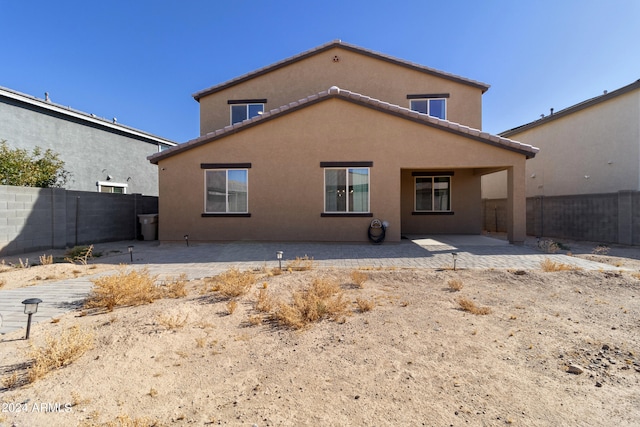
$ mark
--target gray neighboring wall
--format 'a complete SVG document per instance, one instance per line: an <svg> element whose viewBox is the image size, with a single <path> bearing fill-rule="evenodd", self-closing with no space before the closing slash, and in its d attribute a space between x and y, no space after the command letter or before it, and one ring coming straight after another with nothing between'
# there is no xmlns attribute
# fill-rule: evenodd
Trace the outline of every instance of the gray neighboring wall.
<svg viewBox="0 0 640 427"><path fill-rule="evenodd" d="M9 147L31 150L36 146L56 152L65 163L65 168L72 174L65 188L70 190L91 191L98 192L98 182L104 185L126 186L126 194L135 193L158 196L158 175L157 166L149 163L146 157L165 148L177 145L176 143L159 137L44 100L0 87L0 141L5 139Z"/></svg>

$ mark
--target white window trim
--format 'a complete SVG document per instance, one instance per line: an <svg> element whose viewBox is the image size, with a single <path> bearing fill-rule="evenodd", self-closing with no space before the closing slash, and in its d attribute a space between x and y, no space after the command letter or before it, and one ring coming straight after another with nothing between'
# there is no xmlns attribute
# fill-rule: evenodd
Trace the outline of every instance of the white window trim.
<svg viewBox="0 0 640 427"><path fill-rule="evenodd" d="M439 117L433 116L430 113L430 105L429 101L434 100L443 100L444 102L444 116L443 120L447 120L448 114L448 105L447 98L441 97L437 98L419 98L411 99L409 103L409 109L413 111L417 111L412 108L412 102L417 101L427 101L427 115L440 119Z"/></svg>
<svg viewBox="0 0 640 427"><path fill-rule="evenodd" d="M350 167L327 167L323 168L323 212L327 214L362 214L371 213L371 204L370 200L371 190L371 167L358 167L352 166ZM349 174L349 169L367 169L367 175L368 179L367 204L368 210L364 212L348 210L344 211L326 211L326 170L345 170L347 179L346 185L347 189L349 186L348 178ZM347 205L348 203L348 196L347 198Z"/></svg>
<svg viewBox="0 0 640 427"><path fill-rule="evenodd" d="M203 210L205 214L245 214L249 213L249 177L248 168L230 168L224 169L205 169L203 174L204 180L204 210ZM213 212L207 211L207 198L208 194L207 185L207 172L211 171L224 171L226 175L225 179L225 183L226 187L225 190L226 195L225 202L225 212ZM229 209L229 178L228 178L230 170L236 171L240 170L246 172L247 182L247 210L243 212L230 212Z"/></svg>
<svg viewBox="0 0 640 427"><path fill-rule="evenodd" d="M123 194L127 194L127 192L128 184L124 183L120 183L109 181L99 181L96 183L97 187L97 191L100 192L103 186L108 187L114 187L123 188Z"/></svg>
<svg viewBox="0 0 640 427"><path fill-rule="evenodd" d="M242 121L236 123L241 123L244 121L251 119L249 116L249 106L254 105L258 105L262 106L262 112L264 112L265 107L265 103L247 103L245 104L230 104L229 107L229 118L230 118L229 122L231 125L236 124L234 123L233 122L233 112L232 114L233 107L242 106L244 106L246 110L246 119Z"/></svg>
<svg viewBox="0 0 640 427"><path fill-rule="evenodd" d="M414 177L414 187L413 191L414 197L414 212L453 212L452 181L452 175L421 175ZM431 203L431 207L435 206L435 189L433 185L435 178L449 178L449 209L445 210L417 210L417 178L431 178L432 180Z"/></svg>

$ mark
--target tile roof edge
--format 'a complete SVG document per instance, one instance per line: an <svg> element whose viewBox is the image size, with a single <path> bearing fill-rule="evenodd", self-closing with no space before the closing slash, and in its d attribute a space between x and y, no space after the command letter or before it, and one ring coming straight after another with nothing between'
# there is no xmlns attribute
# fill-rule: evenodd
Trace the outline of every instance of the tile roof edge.
<svg viewBox="0 0 640 427"><path fill-rule="evenodd" d="M331 98L339 98L347 101L371 106L392 114L434 126L442 130L467 135L472 138L480 139L489 143L496 144L506 149L514 149L534 155L540 150L530 145L521 143L501 136L492 134L457 123L413 111L405 107L375 99L358 93L332 86L328 90L320 92L271 110L266 114L260 115L242 122L219 129L159 153L153 154L147 158L154 163L163 158L187 150L193 147L258 124L266 120L278 117L288 111L295 110L320 101Z"/></svg>
<svg viewBox="0 0 640 427"><path fill-rule="evenodd" d="M340 47L352 51L394 63L398 65L408 67L447 79L449 79L480 88L484 94L491 86L485 83L440 70L365 48L337 39L318 46L241 75L220 83L198 91L191 95L198 102L203 97L216 92L278 69L306 58L335 47Z"/></svg>

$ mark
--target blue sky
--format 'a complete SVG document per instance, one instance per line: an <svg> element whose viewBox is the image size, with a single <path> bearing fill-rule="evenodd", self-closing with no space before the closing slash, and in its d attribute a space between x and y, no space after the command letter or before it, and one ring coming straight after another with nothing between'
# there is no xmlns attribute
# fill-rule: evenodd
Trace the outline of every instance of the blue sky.
<svg viewBox="0 0 640 427"><path fill-rule="evenodd" d="M124 0L65 1L0 0L1 86L42 98L47 91L54 102L106 118L117 117L119 122L181 143L199 136L198 103L190 96L195 92L336 39L492 85L483 98L483 129L494 134L537 119L553 107L556 111L640 79L640 0L542 0L352 1L342 0L316 1L182 0Z"/></svg>

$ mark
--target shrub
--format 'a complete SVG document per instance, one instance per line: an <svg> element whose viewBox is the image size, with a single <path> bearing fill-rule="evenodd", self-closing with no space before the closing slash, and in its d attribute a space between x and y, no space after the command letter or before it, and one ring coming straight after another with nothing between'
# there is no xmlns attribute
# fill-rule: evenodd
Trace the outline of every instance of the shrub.
<svg viewBox="0 0 640 427"><path fill-rule="evenodd" d="M53 255L46 256L48 255L44 254L43 255L39 257L40 264L43 265L49 265L53 264Z"/></svg>
<svg viewBox="0 0 640 427"><path fill-rule="evenodd" d="M234 313L237 308L238 304L237 301L233 300L231 300L227 302L226 307L229 314L230 315Z"/></svg>
<svg viewBox="0 0 640 427"><path fill-rule="evenodd" d="M164 327L169 330L174 330L182 328L187 324L188 318L188 314L183 317L177 314L172 316L170 315L160 315L157 319L158 323Z"/></svg>
<svg viewBox="0 0 640 427"><path fill-rule="evenodd" d="M547 272L567 271L571 271L580 270L579 267L563 263L555 262L549 259L550 258L545 258L540 264L542 271Z"/></svg>
<svg viewBox="0 0 640 427"><path fill-rule="evenodd" d="M46 336L46 345L41 348L32 348L29 356L33 361L27 372L27 381L31 383L54 370L68 365L77 359L93 347L94 341L94 334L75 326L61 333L57 339L50 336Z"/></svg>
<svg viewBox="0 0 640 427"><path fill-rule="evenodd" d="M263 312L267 313L271 311L273 307L273 301L271 297L268 293L266 288L263 288L258 291L256 295L257 297L256 301L254 305L255 310L259 312Z"/></svg>
<svg viewBox="0 0 640 427"><path fill-rule="evenodd" d="M235 268L232 268L214 278L208 280L213 281L212 291L218 292L226 298L233 298L241 296L247 293L251 287L256 282L256 278L252 272L248 271L242 272Z"/></svg>
<svg viewBox="0 0 640 427"><path fill-rule="evenodd" d="M357 298L356 301L357 306L360 312L366 312L370 311L374 308L375 304L376 303L372 300L367 300L359 298Z"/></svg>
<svg viewBox="0 0 640 427"><path fill-rule="evenodd" d="M466 298L461 298L457 300L460 307L463 311L469 312L476 315L486 315L492 312L489 307L478 307L473 301Z"/></svg>
<svg viewBox="0 0 640 427"><path fill-rule="evenodd" d="M350 275L352 282L360 288L363 288L365 283L368 278L367 274L361 271L357 270L353 270Z"/></svg>
<svg viewBox="0 0 640 427"><path fill-rule="evenodd" d="M450 279L447 283L448 286L451 291L454 292L460 291L463 287L463 282L459 279Z"/></svg>
<svg viewBox="0 0 640 427"><path fill-rule="evenodd" d="M341 314L345 312L348 306L348 302L344 300L344 294L337 283L323 279L315 279L308 288L294 293L292 298L292 302L288 304L283 302L278 302L274 315L275 319L280 325L296 329L300 329L308 325L309 323L318 321L324 318L329 318L334 320Z"/></svg>
<svg viewBox="0 0 640 427"><path fill-rule="evenodd" d="M156 276L151 276L146 269L139 272L134 270L127 272L125 268L121 267L120 271L114 275L97 278L92 280L94 287L85 303L85 308L101 308L110 311L119 306L133 306L147 304L161 297L161 293L155 285Z"/></svg>
<svg viewBox="0 0 640 427"><path fill-rule="evenodd" d="M288 262L285 268L289 271L305 271L313 269L314 265L314 260L306 255L303 257L296 257L296 259Z"/></svg>

